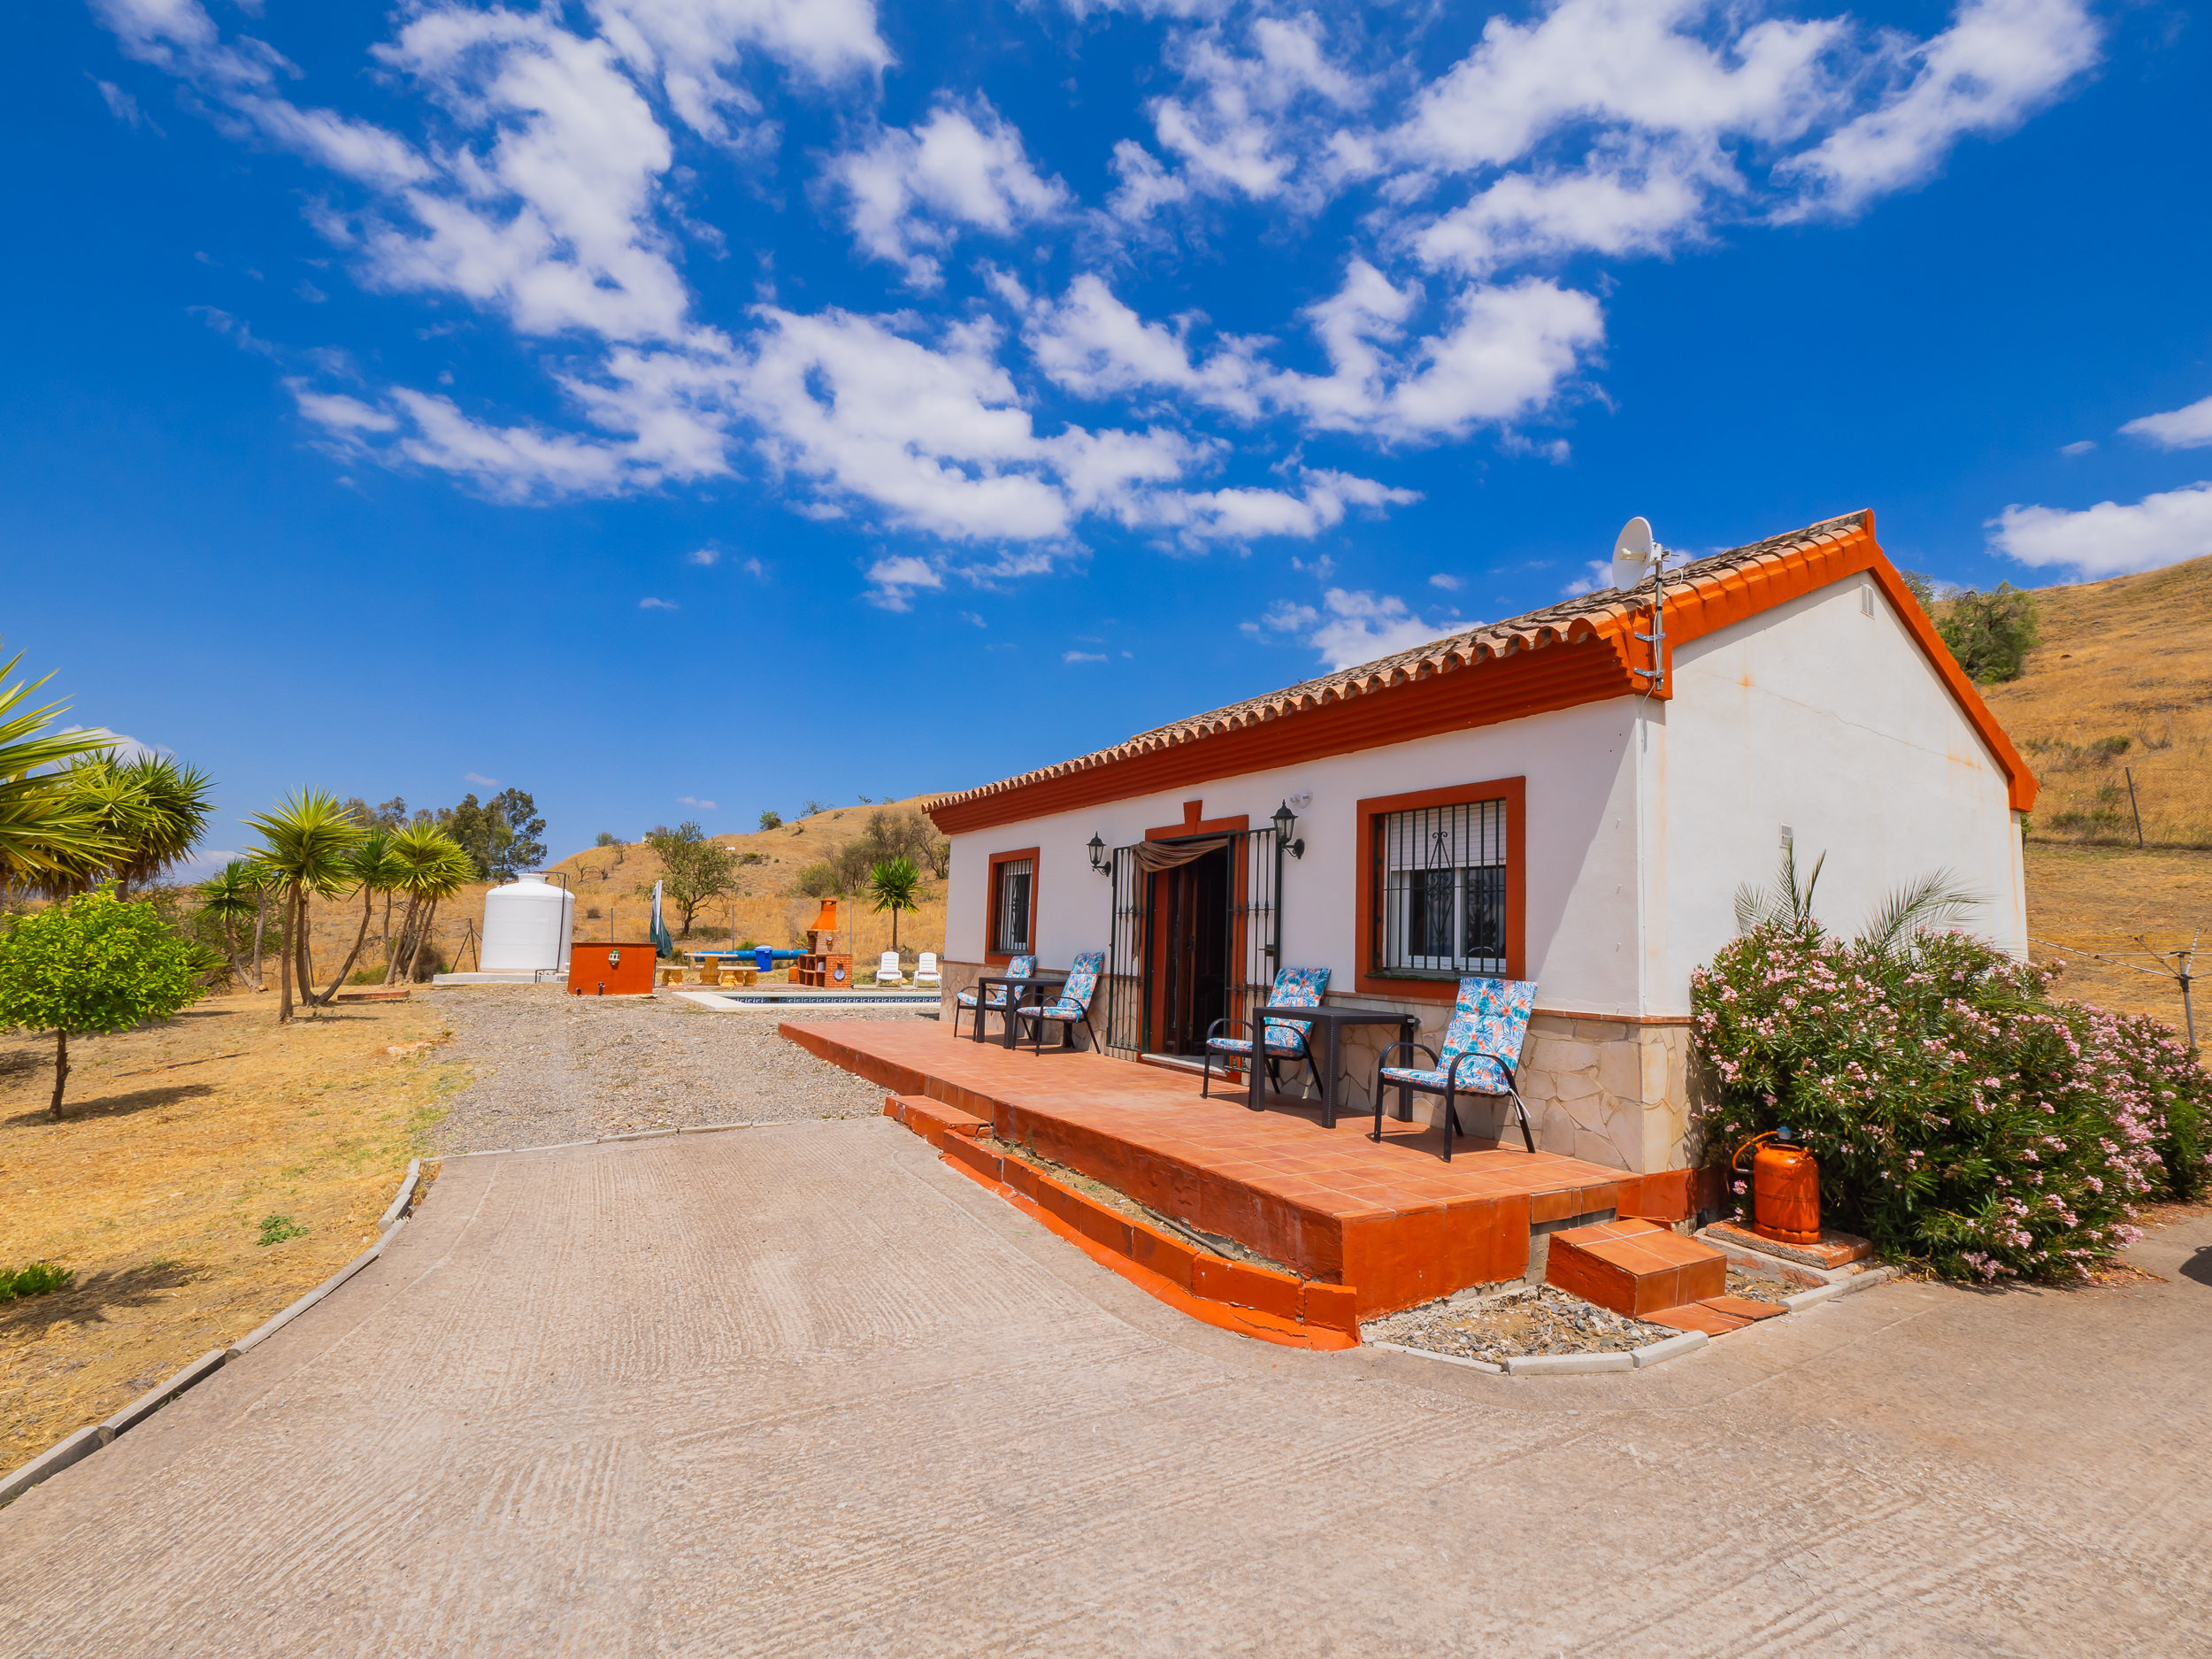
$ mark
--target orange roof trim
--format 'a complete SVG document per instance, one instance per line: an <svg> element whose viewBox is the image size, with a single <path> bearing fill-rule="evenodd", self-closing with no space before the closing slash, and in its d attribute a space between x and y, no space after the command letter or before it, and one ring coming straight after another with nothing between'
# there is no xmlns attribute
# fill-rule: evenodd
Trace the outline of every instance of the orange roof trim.
<svg viewBox="0 0 2212 1659"><path fill-rule="evenodd" d="M1633 637L1647 628L1647 602L1605 589L1145 732L1110 748L935 801L926 810L941 830L952 834L1183 785L1641 692L1651 649ZM1852 513L1690 564L1667 574L1664 584L1669 645L1695 639L1863 571L1872 575L2006 773L2011 807L2028 811L2038 790L2032 772L1876 541L1871 511Z"/></svg>

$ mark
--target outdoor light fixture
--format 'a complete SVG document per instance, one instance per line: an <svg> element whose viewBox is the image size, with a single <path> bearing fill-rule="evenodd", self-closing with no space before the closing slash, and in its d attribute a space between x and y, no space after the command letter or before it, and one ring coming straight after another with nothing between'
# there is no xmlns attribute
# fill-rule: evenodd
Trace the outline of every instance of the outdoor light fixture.
<svg viewBox="0 0 2212 1659"><path fill-rule="evenodd" d="M1294 841L1290 838L1296 821L1296 815L1286 799L1271 818L1278 834L1278 844L1293 856L1302 859L1304 849L1302 839Z"/></svg>
<svg viewBox="0 0 2212 1659"><path fill-rule="evenodd" d="M1095 872L1107 873L1109 869L1102 858L1106 844L1095 833L1087 844L1091 866Z"/></svg>

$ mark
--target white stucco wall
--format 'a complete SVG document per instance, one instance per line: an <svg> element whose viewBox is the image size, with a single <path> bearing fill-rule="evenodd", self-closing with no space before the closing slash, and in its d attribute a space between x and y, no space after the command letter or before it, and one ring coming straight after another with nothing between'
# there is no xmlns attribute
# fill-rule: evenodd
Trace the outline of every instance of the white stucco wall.
<svg viewBox="0 0 2212 1659"><path fill-rule="evenodd" d="M984 952L985 889L991 854L1034 846L1040 850L1038 946L1047 964L1057 966L1107 943L1111 882L1090 869L1087 845L1094 833L1110 848L1142 840L1148 828L1180 823L1184 801L1202 798L1206 818L1244 815L1261 828L1286 797L1312 795L1294 833L1307 843L1303 860L1286 860L1281 897L1286 963L1331 967L1333 990L1353 989L1358 884L1365 876L1356 839L1358 800L1523 775L1526 780L1526 943L1541 1005L1603 1012L1634 1012L1639 995L1633 909L1635 805L1626 756L1634 700L1625 699L1165 791L952 837L947 955L952 961L979 962Z"/></svg>
<svg viewBox="0 0 2212 1659"><path fill-rule="evenodd" d="M1779 863L1782 826L1792 826L1801 879L1824 851L1814 909L1835 930L1855 933L1885 895L1917 876L1945 867L1990 901L1960 924L2013 951L2024 950L2026 928L2019 836L2002 770L1913 637L1870 579L1857 575L1676 649L1672 701L1650 705L1646 856L1653 902L1647 913L1645 1012L1686 1012L1689 973L1735 934L1733 895L1743 881L1770 886Z"/></svg>

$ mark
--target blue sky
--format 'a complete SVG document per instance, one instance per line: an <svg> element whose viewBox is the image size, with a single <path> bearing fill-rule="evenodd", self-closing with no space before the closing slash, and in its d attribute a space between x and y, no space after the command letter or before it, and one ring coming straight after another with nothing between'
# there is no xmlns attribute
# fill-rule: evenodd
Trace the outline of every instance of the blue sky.
<svg viewBox="0 0 2212 1659"><path fill-rule="evenodd" d="M969 786L1572 590L1638 511L1672 548L1708 551L1867 505L1897 559L1958 583L2073 580L2212 553L2212 343L2206 304L2212 47L2182 6L1999 0L1859 11L1596 0L1502 8L627 0L504 9L436 0L392 9L274 0L104 0L25 9L5 66L12 331L0 390L4 641L93 724L176 751L219 780L226 825L301 784L429 805L499 782L537 795L556 849L681 818L743 830L763 809Z"/></svg>

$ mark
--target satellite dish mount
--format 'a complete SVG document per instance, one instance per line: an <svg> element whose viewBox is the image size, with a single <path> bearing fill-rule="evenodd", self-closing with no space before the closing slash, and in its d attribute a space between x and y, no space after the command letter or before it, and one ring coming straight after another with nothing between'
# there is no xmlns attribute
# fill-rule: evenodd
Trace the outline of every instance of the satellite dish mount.
<svg viewBox="0 0 2212 1659"><path fill-rule="evenodd" d="M1652 627L1650 633L1636 633L1634 638L1652 647L1650 669L1632 668L1631 672L1647 680L1647 694L1664 687L1666 673L1663 569L1666 551L1654 538L1648 521L1640 515L1630 519L1617 534L1612 559L1613 585L1620 592L1632 594L1647 577L1652 580Z"/></svg>

